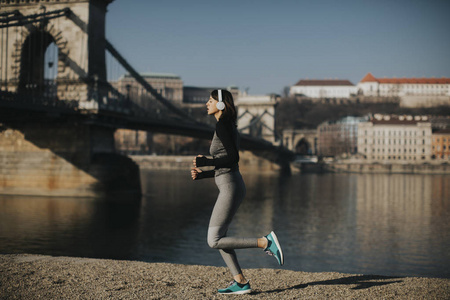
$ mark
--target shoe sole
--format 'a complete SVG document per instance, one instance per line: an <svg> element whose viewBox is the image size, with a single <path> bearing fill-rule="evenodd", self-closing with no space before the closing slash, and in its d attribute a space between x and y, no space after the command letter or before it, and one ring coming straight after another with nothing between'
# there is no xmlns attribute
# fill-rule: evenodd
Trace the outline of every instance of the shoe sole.
<svg viewBox="0 0 450 300"><path fill-rule="evenodd" d="M282 266L284 263L284 258L282 250L276 235L273 231L269 234L271 234L274 241L280 253L281 258L281 262L280 265Z"/></svg>
<svg viewBox="0 0 450 300"><path fill-rule="evenodd" d="M247 290L239 291L228 293L220 293L218 294L225 295L234 295L243 294L247 294L251 293L252 290L250 289Z"/></svg>

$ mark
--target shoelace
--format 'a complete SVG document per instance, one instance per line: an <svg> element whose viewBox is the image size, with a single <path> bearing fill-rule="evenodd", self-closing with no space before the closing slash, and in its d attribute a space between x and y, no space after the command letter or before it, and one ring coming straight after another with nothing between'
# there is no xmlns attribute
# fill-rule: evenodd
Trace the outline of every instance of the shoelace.
<svg viewBox="0 0 450 300"><path fill-rule="evenodd" d="M274 256L274 253L273 253L269 250L264 251L267 253L265 254L268 254L270 256Z"/></svg>
<svg viewBox="0 0 450 300"><path fill-rule="evenodd" d="M234 280L230 282L227 287L230 287L236 283L238 283Z"/></svg>

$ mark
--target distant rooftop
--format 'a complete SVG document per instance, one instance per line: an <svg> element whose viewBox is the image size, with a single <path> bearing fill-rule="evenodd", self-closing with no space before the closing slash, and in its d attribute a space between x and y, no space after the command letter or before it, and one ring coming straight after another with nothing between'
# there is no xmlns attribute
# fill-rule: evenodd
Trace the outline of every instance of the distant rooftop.
<svg viewBox="0 0 450 300"><path fill-rule="evenodd" d="M303 79L294 84L297 86L353 86L355 85L348 80L330 79L320 80L312 79L314 80L305 79L307 80Z"/></svg>
<svg viewBox="0 0 450 300"><path fill-rule="evenodd" d="M375 82L382 83L403 84L450 84L450 78L444 78L446 77L438 78L375 78L371 73L367 73L364 77L360 82Z"/></svg>

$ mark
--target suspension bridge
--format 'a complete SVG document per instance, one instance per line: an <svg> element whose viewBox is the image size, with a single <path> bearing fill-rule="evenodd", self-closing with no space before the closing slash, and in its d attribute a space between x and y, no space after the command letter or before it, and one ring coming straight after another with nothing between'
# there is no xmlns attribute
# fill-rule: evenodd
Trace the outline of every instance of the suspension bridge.
<svg viewBox="0 0 450 300"><path fill-rule="evenodd" d="M59 1L53 0L42 1L34 0L2 0L0 17L0 193L41 195L96 196L111 193L140 191L138 167L130 159L115 152L113 135L115 130L121 128L182 135L205 139L211 139L214 128L193 118L150 85L128 62L105 37L105 19L107 6L112 0ZM135 79L150 96L144 105L123 94L108 80L106 60L112 60ZM278 164L285 170L289 170L289 163L294 156L291 152L262 139L243 134L241 148Z"/></svg>

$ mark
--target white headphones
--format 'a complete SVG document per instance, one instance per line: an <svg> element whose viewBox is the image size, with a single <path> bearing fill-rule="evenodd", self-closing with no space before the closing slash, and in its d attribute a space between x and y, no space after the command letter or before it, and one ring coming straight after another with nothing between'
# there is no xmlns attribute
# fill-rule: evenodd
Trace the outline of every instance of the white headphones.
<svg viewBox="0 0 450 300"><path fill-rule="evenodd" d="M218 89L218 101L219 101L216 105L217 109L220 110L224 110L225 108L225 104L222 100L222 90L220 89Z"/></svg>

